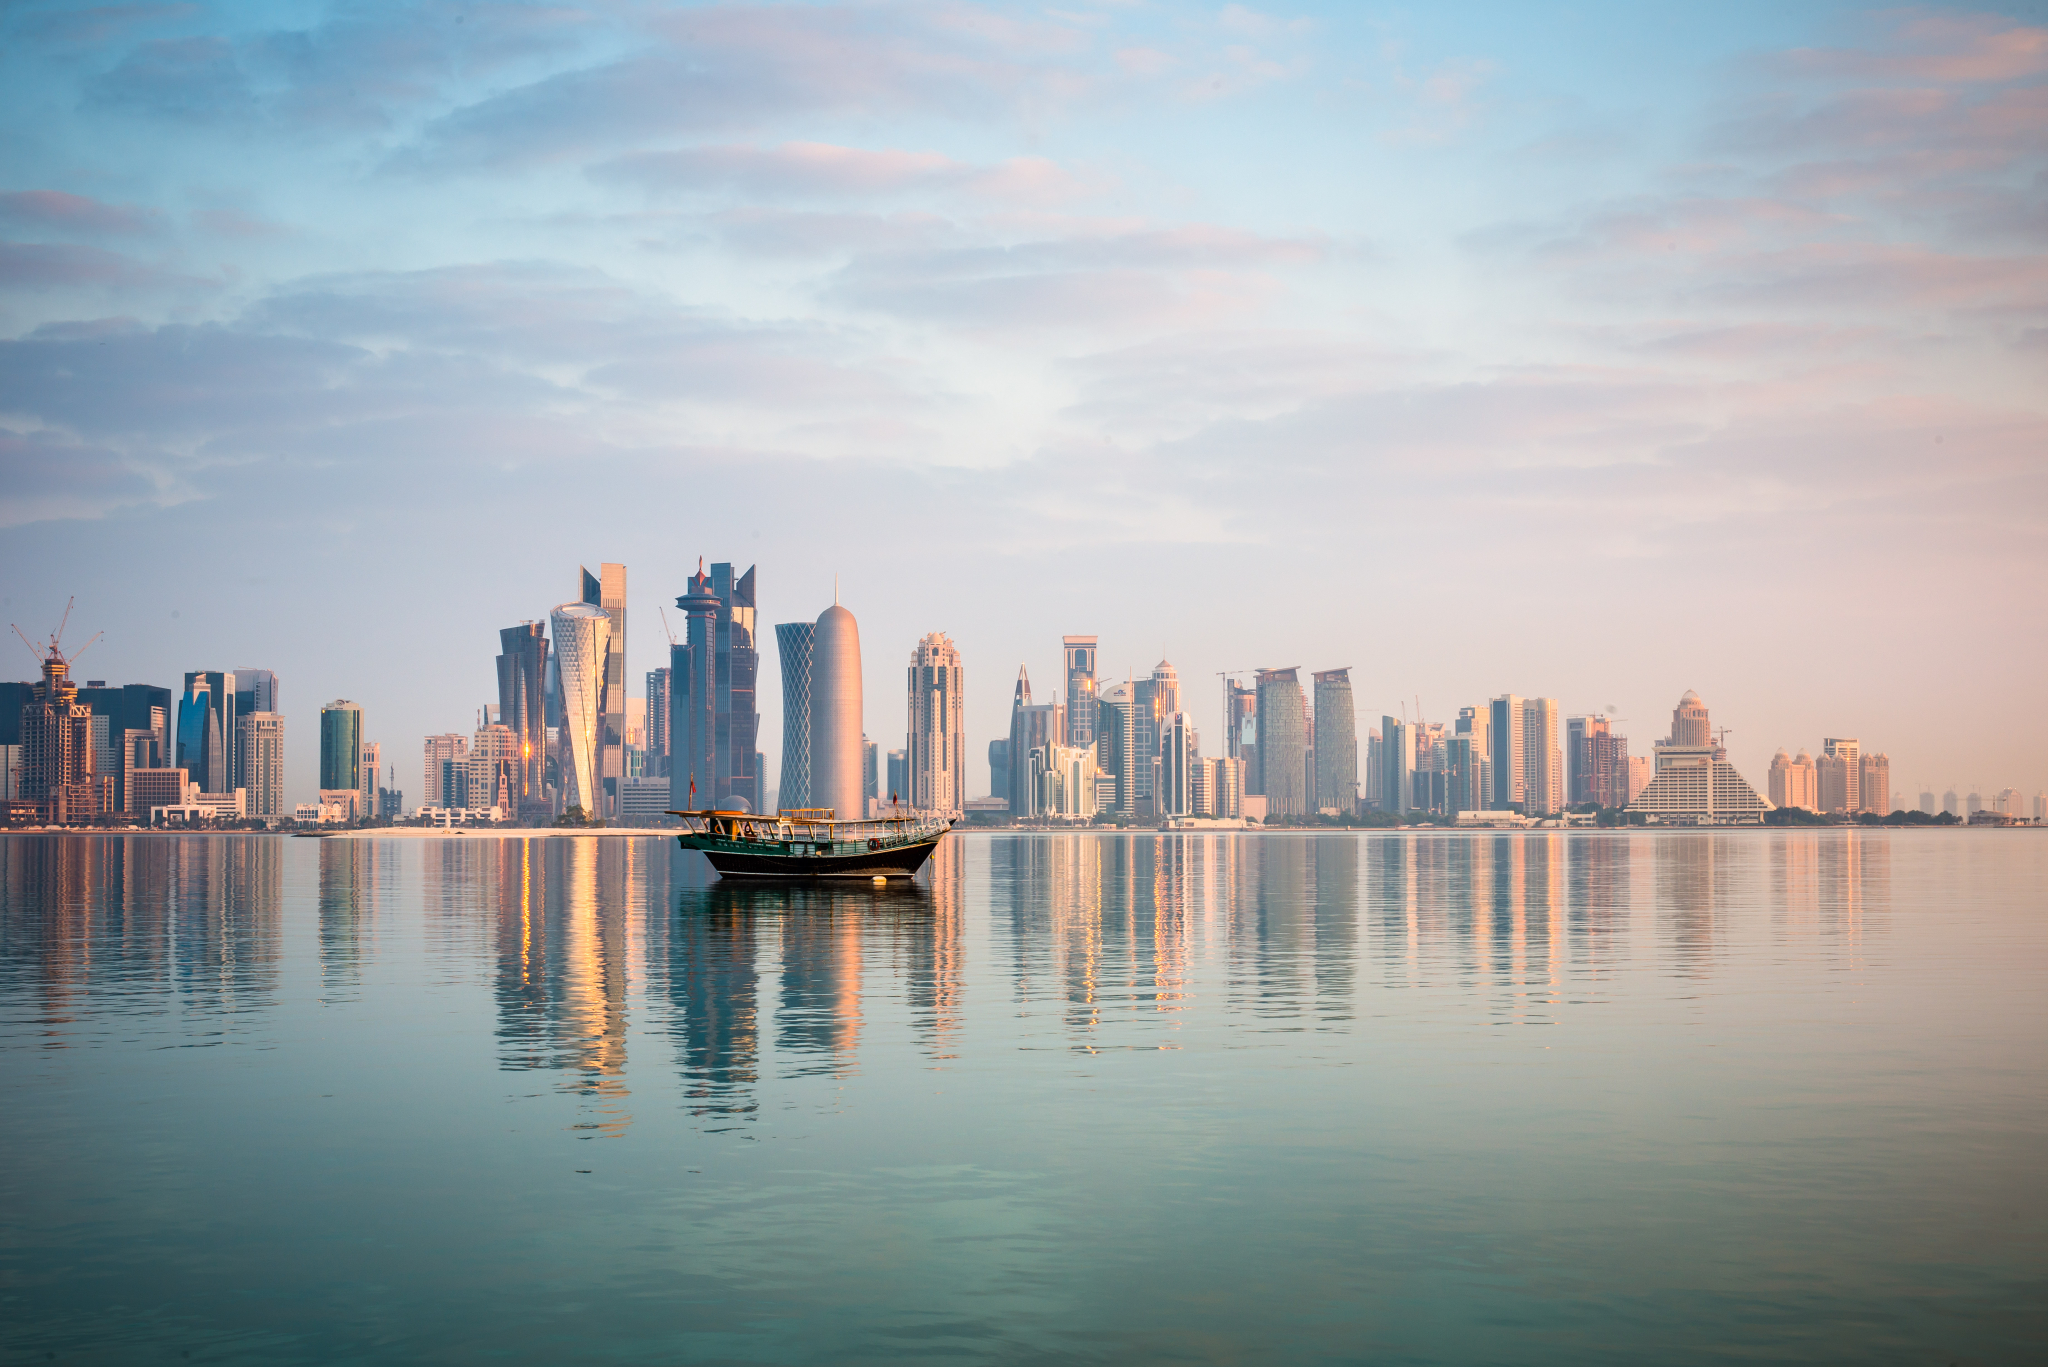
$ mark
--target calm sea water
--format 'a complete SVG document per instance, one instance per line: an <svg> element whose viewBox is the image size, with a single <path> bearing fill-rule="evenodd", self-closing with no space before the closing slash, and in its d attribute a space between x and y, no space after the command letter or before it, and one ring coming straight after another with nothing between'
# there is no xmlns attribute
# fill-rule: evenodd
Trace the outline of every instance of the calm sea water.
<svg viewBox="0 0 2048 1367"><path fill-rule="evenodd" d="M1820 831L1707 834L972 835L951 839L915 891L735 889L665 842L623 839L322 841L263 838L0 838L0 1361L333 1362L2021 1362L2048 1353L2048 846L2036 833Z"/></svg>

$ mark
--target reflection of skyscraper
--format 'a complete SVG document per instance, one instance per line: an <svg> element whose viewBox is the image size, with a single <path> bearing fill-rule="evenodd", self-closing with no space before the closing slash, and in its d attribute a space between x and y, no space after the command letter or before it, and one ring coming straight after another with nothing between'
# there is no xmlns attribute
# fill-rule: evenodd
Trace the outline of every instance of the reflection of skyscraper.
<svg viewBox="0 0 2048 1367"><path fill-rule="evenodd" d="M580 808L590 818L602 813L602 790L598 784L602 742L604 674L609 646L610 619L602 609L586 603L569 603L553 609L550 619L561 692L562 720L558 748L563 763L563 808Z"/></svg>
<svg viewBox="0 0 2048 1367"><path fill-rule="evenodd" d="M812 805L834 809L842 820L863 817L863 702L860 647L857 623L852 613L836 602L818 618L813 644L811 749L812 759ZM892 789L898 779L891 774Z"/></svg>
<svg viewBox="0 0 2048 1367"><path fill-rule="evenodd" d="M812 655L816 631L814 622L780 623L775 628L778 643L782 678L783 750L777 805L784 810L811 806L811 753Z"/></svg>
<svg viewBox="0 0 2048 1367"><path fill-rule="evenodd" d="M1316 749L1315 806L1319 809L1351 813L1357 802L1358 763L1355 707L1347 667L1314 673L1314 713L1316 720Z"/></svg>
<svg viewBox="0 0 2048 1367"><path fill-rule="evenodd" d="M963 670L958 650L942 631L925 635L913 651L907 675L909 802L914 809L943 813L964 811L966 758Z"/></svg>
<svg viewBox="0 0 2048 1367"><path fill-rule="evenodd" d="M1096 675L1098 637L1093 636L1065 636L1063 640L1064 673L1066 681L1067 734L1064 744L1078 748L1093 744L1095 739L1097 682Z"/></svg>
<svg viewBox="0 0 2048 1367"><path fill-rule="evenodd" d="M700 560L699 572L688 579L687 592L676 600L687 617L686 643L672 649L671 802L679 808L715 806L759 811L763 801L763 777L758 771L759 720L756 699L759 659L756 631L757 592L754 567L735 579L732 562L716 562L706 573Z"/></svg>
<svg viewBox="0 0 2048 1367"><path fill-rule="evenodd" d="M1268 816L1305 813L1308 801L1308 776L1306 772L1307 720L1304 699L1295 668L1259 670L1257 676L1260 787L1266 797Z"/></svg>

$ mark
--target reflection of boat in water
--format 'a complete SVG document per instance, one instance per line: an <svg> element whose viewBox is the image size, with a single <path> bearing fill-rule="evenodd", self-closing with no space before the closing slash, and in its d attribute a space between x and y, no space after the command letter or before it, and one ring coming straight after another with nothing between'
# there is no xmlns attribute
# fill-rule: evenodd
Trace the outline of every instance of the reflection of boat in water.
<svg viewBox="0 0 2048 1367"><path fill-rule="evenodd" d="M914 877L950 828L950 821L926 816L895 816L867 821L838 821L830 808L788 810L774 815L718 810L668 813L681 818L686 826L677 838L682 848L702 851L721 877L786 880L841 879L906 879Z"/></svg>

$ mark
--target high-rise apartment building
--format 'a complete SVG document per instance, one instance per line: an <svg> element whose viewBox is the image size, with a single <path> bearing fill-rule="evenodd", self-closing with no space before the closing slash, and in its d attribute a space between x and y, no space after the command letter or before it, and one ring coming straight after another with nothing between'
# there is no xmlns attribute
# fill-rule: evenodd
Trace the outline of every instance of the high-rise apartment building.
<svg viewBox="0 0 2048 1367"><path fill-rule="evenodd" d="M544 623L531 620L499 631L502 652L496 659L499 700L499 722L512 730L518 741L520 761L519 792L514 814L522 823L539 824L552 816L552 805L546 788L549 750L547 732L550 722L548 714L549 646ZM422 805L447 806L447 802L429 801ZM438 767L429 759L428 770L438 774ZM439 796L438 778L434 784L435 796Z"/></svg>
<svg viewBox="0 0 2048 1367"><path fill-rule="evenodd" d="M815 622L782 623L775 626L781 674L783 723L782 754L777 804L784 811L811 806L811 761L812 655L817 626Z"/></svg>
<svg viewBox="0 0 2048 1367"><path fill-rule="evenodd" d="M1314 672L1314 715L1316 724L1315 805L1320 812L1350 813L1358 803L1358 753L1355 708L1348 668Z"/></svg>
<svg viewBox="0 0 2048 1367"><path fill-rule="evenodd" d="M520 789L520 742L516 732L504 724L485 722L475 733L467 755L467 801L461 805L474 809L497 809L500 820L510 819L516 814Z"/></svg>
<svg viewBox="0 0 2048 1367"><path fill-rule="evenodd" d="M1817 761L1818 799L1820 811L1851 813L1861 810L1860 791L1860 744L1855 738L1825 738L1823 744L1823 752Z"/></svg>
<svg viewBox="0 0 2048 1367"><path fill-rule="evenodd" d="M551 611L550 622L562 717L557 740L558 764L561 777L560 801L564 811L577 808L589 819L602 815L603 790L600 784L604 717L603 698L611 624L603 608L582 601L560 605Z"/></svg>
<svg viewBox="0 0 2048 1367"><path fill-rule="evenodd" d="M115 778L98 773L91 708L77 700L78 688L69 676L69 662L53 642L43 654L41 681L30 686L19 718L20 770L13 784L16 797L36 802L42 820L52 825L76 824L114 813Z"/></svg>
<svg viewBox="0 0 2048 1367"><path fill-rule="evenodd" d="M1295 666L1282 669L1263 669L1256 672L1258 757L1261 791L1266 798L1267 817L1306 814L1309 801L1309 775L1306 769L1308 736L1306 703Z"/></svg>
<svg viewBox="0 0 2048 1367"><path fill-rule="evenodd" d="M1609 718L1596 714L1567 719L1565 757L1567 772L1565 787L1569 805L1592 803L1602 807L1623 808L1629 800L1627 738L1614 733Z"/></svg>
<svg viewBox="0 0 2048 1367"><path fill-rule="evenodd" d="M1067 734L1063 743L1070 747L1079 748L1094 744L1097 718L1097 672L1098 636L1063 636L1063 660L1066 685L1066 712Z"/></svg>
<svg viewBox="0 0 2048 1367"><path fill-rule="evenodd" d="M1099 777L1096 747L1073 747L1051 744L1033 748L1026 757L1024 792L1027 805L1020 814L1025 818L1091 819L1098 813Z"/></svg>
<svg viewBox="0 0 2048 1367"><path fill-rule="evenodd" d="M687 617L686 642L672 648L671 799L678 808L715 806L762 810L764 778L759 772L757 590L755 566L736 578L732 562L716 562L706 571L701 560L699 570L687 582L687 592L676 601ZM812 733L812 805L829 806L817 796L817 734L814 719ZM849 775L858 783L858 740L848 740ZM814 696L818 678L814 661L812 684ZM791 805L785 796L777 794L783 806ZM814 633L813 652L821 637Z"/></svg>
<svg viewBox="0 0 2048 1367"><path fill-rule="evenodd" d="M833 809L842 819L857 819L864 814L865 743L860 641L854 615L836 602L817 619L812 652L811 806ZM902 792L896 773L891 773L892 792Z"/></svg>
<svg viewBox="0 0 2048 1367"><path fill-rule="evenodd" d="M1891 798L1888 753L1877 752L1859 755L1858 764L1858 792L1859 810L1889 815Z"/></svg>
<svg viewBox="0 0 2048 1367"><path fill-rule="evenodd" d="M1562 811L1568 804L1565 797L1563 760L1559 737L1561 714L1558 700L1551 698L1529 698L1524 700L1522 712L1524 779L1524 813L1534 816L1547 816Z"/></svg>
<svg viewBox="0 0 2048 1367"><path fill-rule="evenodd" d="M916 810L943 813L962 813L966 798L966 751L963 672L959 652L943 631L925 635L913 650L907 672L907 753L909 761L910 805Z"/></svg>
<svg viewBox="0 0 2048 1367"><path fill-rule="evenodd" d="M468 738L459 733L444 733L426 737L423 746L423 777L421 805L431 807L467 806L446 800L443 777L445 765L452 763L467 767Z"/></svg>
<svg viewBox="0 0 2048 1367"><path fill-rule="evenodd" d="M385 776L381 762L381 742L362 741L359 770L360 782L359 811L368 816L386 815L385 806L381 799L381 791Z"/></svg>
<svg viewBox="0 0 2048 1367"><path fill-rule="evenodd" d="M1487 764L1482 747L1483 732L1477 735L1469 731L1454 732L1445 738L1444 788L1445 792L1443 810L1452 814L1484 810L1489 797L1487 778Z"/></svg>
<svg viewBox="0 0 2048 1367"><path fill-rule="evenodd" d="M1794 758L1781 747L1772 759L1767 782L1769 800L1775 808L1818 810L1818 796L1816 768L1810 753L1803 749Z"/></svg>
<svg viewBox="0 0 2048 1367"><path fill-rule="evenodd" d="M1196 775L1201 766L1198 733L1188 712L1176 710L1162 720L1155 770L1154 794L1157 813L1169 816L1191 816L1195 814Z"/></svg>
<svg viewBox="0 0 2048 1367"><path fill-rule="evenodd" d="M236 785L245 791L245 815L274 820L289 815L284 802L284 716L273 711L259 710L239 714L236 759L242 780Z"/></svg>
<svg viewBox="0 0 2048 1367"><path fill-rule="evenodd" d="M669 772L669 732L672 708L671 684L672 672L670 667L664 666L647 672L645 679L644 717L645 777L666 778Z"/></svg>
<svg viewBox="0 0 2048 1367"><path fill-rule="evenodd" d="M1525 747L1526 733L1523 717L1525 700L1518 695L1504 694L1490 700L1488 714L1489 757L1493 787L1492 810L1524 811L1527 760Z"/></svg>
<svg viewBox="0 0 2048 1367"><path fill-rule="evenodd" d="M1135 681L1132 686L1133 710L1133 811L1142 814L1157 812L1153 783L1154 760L1158 757L1163 719L1181 709L1177 669L1162 659L1149 679Z"/></svg>

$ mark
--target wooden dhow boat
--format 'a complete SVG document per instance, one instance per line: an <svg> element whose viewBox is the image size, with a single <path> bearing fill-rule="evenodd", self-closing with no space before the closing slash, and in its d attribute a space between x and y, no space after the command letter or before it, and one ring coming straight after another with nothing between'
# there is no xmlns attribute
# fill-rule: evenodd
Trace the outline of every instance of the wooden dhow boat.
<svg viewBox="0 0 2048 1367"><path fill-rule="evenodd" d="M685 822L678 839L681 848L702 851L722 878L777 880L845 879L850 880L911 879L951 828L950 820L925 814L888 816L872 820L839 821L831 808L786 810L772 815L714 809L668 812Z"/></svg>

